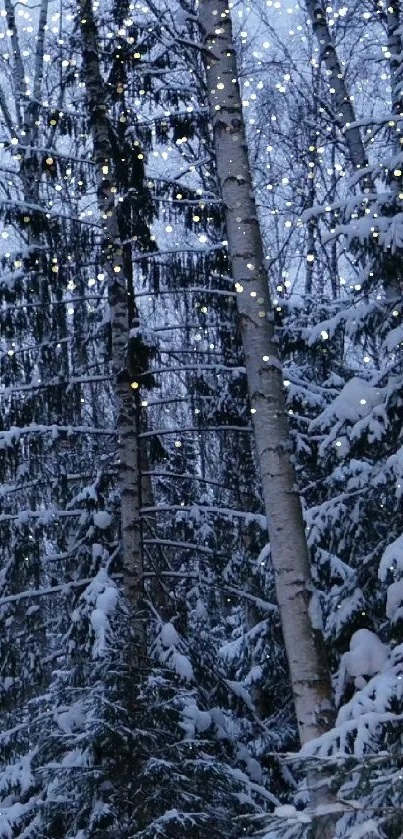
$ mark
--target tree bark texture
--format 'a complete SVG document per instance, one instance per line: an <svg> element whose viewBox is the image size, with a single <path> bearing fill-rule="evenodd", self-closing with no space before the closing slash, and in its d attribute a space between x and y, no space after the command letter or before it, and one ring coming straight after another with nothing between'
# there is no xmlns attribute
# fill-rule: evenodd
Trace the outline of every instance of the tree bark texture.
<svg viewBox="0 0 403 839"><path fill-rule="evenodd" d="M325 7L322 0L305 0L305 4L319 48L320 61L324 63L329 74L328 79L337 121L343 132L348 151L350 162L356 170L363 169L363 176L360 181L362 191L374 191L373 181L367 170L368 160L359 127L354 125L356 118L354 108L347 87L342 66L339 60L327 20Z"/></svg>
<svg viewBox="0 0 403 839"><path fill-rule="evenodd" d="M389 64L391 83L392 113L397 116L400 116L402 112L403 96L403 74L402 51L402 41L400 23L400 0L390 0L387 5L386 12L388 43L388 50L390 54ZM396 148L400 148L400 143L396 142Z"/></svg>
<svg viewBox="0 0 403 839"><path fill-rule="evenodd" d="M315 627L315 595L310 572L310 562L300 499L291 458L291 446L283 384L282 366L280 362L262 243L252 185L229 11L225 0L201 0L199 15L207 83L207 90L212 119L217 170L224 204L229 256L236 291L254 433L270 539L272 561L300 738L302 744L321 734L330 727L333 719L332 693L321 631Z"/></svg>
<svg viewBox="0 0 403 839"><path fill-rule="evenodd" d="M137 670L145 660L146 648L145 621L143 599L143 571L140 517L140 492L137 414L128 364L129 320L128 279L125 272L123 247L119 231L117 208L115 201L114 156L111 141L111 127L108 119L105 90L100 68L96 25L91 0L82 0L79 7L82 51L82 70L90 116L94 163L97 183L97 200L104 235L103 246L104 268L108 282L108 293L111 321L112 361L119 447L119 465L121 508L121 531L123 582L128 605L131 612L131 666Z"/></svg>

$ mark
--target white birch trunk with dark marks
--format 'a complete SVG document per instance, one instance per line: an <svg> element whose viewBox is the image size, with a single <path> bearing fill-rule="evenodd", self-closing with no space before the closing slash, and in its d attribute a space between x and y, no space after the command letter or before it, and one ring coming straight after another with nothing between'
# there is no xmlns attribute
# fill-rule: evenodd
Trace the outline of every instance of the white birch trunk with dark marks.
<svg viewBox="0 0 403 839"><path fill-rule="evenodd" d="M131 615L131 641L130 664L134 672L141 667L146 656L145 621L143 599L143 570L140 519L140 495L138 437L135 406L128 363L129 320L128 287L124 264L122 243L120 238L116 205L113 155L103 81L100 70L96 25L91 0L83 0L80 4L80 21L82 52L82 74L85 82L93 146L93 159L96 174L98 207L102 222L104 238L103 247L111 320L112 362L119 448L119 466L121 509L121 534L123 577L124 589Z"/></svg>
<svg viewBox="0 0 403 839"><path fill-rule="evenodd" d="M200 0L199 20L202 34L208 93L213 126L217 169L224 204L229 256L236 291L255 441L267 517L277 594L300 738L302 745L330 728L333 718L333 706L330 679L321 632L315 626L316 599L311 577L310 562L300 499L291 458L291 446L283 384L283 376L273 322L273 313L247 152L242 108L229 12L225 0Z"/></svg>

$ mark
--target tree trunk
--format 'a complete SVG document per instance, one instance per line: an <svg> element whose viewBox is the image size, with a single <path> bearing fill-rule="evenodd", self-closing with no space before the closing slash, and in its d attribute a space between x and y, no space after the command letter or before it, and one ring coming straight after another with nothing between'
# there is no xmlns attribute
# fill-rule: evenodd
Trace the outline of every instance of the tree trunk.
<svg viewBox="0 0 403 839"><path fill-rule="evenodd" d="M217 168L224 203L228 248L237 298L255 440L270 538L272 560L300 739L303 744L327 730L333 722L332 692L321 631L315 625L317 608L310 570L310 563L300 500L291 458L291 447L283 385L283 376L273 324L273 313L265 267L262 240L258 222L246 145L246 140L229 11L225 0L201 0L199 18L202 32L208 94L212 117Z"/></svg>
<svg viewBox="0 0 403 839"><path fill-rule="evenodd" d="M337 121L344 134L350 161L354 168L366 170L368 163L366 152L361 136L359 127L354 126L356 119L353 105L345 81L343 69L337 54L327 21L325 8L322 0L305 0L305 4L319 48L320 61L324 62L329 75L329 83L332 96L332 101L335 107ZM371 176L367 173L360 181L362 191L375 191Z"/></svg>
<svg viewBox="0 0 403 839"><path fill-rule="evenodd" d="M146 658L146 641L143 596L143 570L140 519L140 494L137 416L131 377L128 367L129 318L128 279L126 275L122 242L120 237L115 196L116 190L114 170L114 158L104 85L100 69L96 24L91 0L83 0L80 4L80 23L82 47L82 72L86 87L93 145L93 158L96 173L98 206L102 222L104 238L103 248L104 268L108 281L108 292L111 320L112 362L119 448L121 511L121 534L123 577L125 593L131 614L131 632L129 662L134 672L138 672Z"/></svg>
<svg viewBox="0 0 403 839"><path fill-rule="evenodd" d="M388 42L388 50L390 54L389 64L391 83L392 113L396 116L400 116L402 112L402 86L403 82L402 61L402 41L400 25L400 0L390 0L387 5L386 14ZM396 149L400 149L400 144L396 139Z"/></svg>
<svg viewBox="0 0 403 839"><path fill-rule="evenodd" d="M366 171L368 166L368 160L359 127L355 126L356 116L345 79L343 69L338 57L327 21L325 5L322 0L305 0L305 4L320 51L320 60L324 62L329 75L329 82L338 123L343 132L350 162L355 169ZM401 95L400 88L402 81L401 66L400 0L394 0L387 4L386 18L388 39L388 49L391 54L390 63L392 111L398 117L401 110ZM361 191L365 194L370 192L376 197L376 187L368 170L359 181ZM395 297L401 292L397 278L384 280L384 289L388 297ZM400 181L395 179L393 186L396 196L400 189ZM401 144L396 143L397 148Z"/></svg>

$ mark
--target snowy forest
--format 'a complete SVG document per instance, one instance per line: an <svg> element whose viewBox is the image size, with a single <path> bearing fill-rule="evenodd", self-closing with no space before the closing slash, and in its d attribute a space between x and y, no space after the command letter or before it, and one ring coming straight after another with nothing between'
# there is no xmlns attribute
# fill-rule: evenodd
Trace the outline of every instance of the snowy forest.
<svg viewBox="0 0 403 839"><path fill-rule="evenodd" d="M1 0L0 16L0 839L403 839L403 4L398 0L77 0Z"/></svg>

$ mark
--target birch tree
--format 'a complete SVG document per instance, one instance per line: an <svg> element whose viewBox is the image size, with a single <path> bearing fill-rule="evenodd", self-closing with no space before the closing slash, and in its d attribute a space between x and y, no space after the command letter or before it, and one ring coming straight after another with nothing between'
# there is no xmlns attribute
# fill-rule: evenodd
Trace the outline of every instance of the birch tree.
<svg viewBox="0 0 403 839"><path fill-rule="evenodd" d="M208 100L210 104L218 172L224 204L229 254L237 298L254 432L270 538L271 554L301 743L305 743L329 728L332 720L332 699L329 675L317 615L301 506L291 459L291 450L283 388L282 371L273 324L273 317L261 238L246 147L246 141L229 12L224 2L205 0L200 6L199 19L203 35Z"/></svg>

